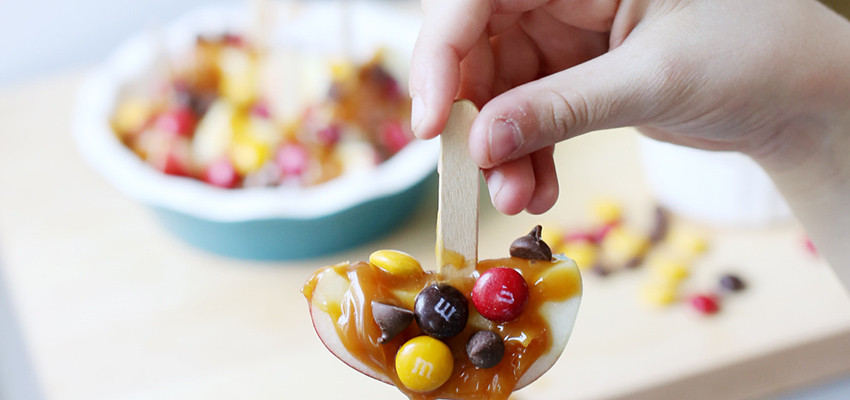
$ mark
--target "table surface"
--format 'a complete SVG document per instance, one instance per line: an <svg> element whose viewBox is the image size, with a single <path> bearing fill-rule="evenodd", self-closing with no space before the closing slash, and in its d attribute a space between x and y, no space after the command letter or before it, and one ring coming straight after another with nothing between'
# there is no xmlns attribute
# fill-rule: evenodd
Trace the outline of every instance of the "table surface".
<svg viewBox="0 0 850 400"><path fill-rule="evenodd" d="M350 399L398 399L399 391L350 370L328 353L314 335L300 287L314 269L340 260L365 260L373 249L396 248L416 255L425 266L434 264L436 190L406 224L387 237L339 254L298 262L252 262L223 258L192 248L165 231L146 208L119 194L87 166L75 150L70 128L75 96L84 73L75 72L15 88L0 95L0 267L43 393L50 399L128 399L337 398L344 387ZM660 310L645 307L637 298L648 273L644 268L603 278L585 274L585 295L573 336L562 358L548 374L513 397L517 399L650 398L744 398L772 393L850 372L850 299L826 263L807 252L801 244L802 230L791 221L766 228L711 227L677 219L678 225L701 231L710 240L710 250L695 262L684 291L710 288L721 271L736 271L750 283L746 292L724 299L722 312L710 318L699 316L682 303ZM631 128L596 133L559 145L556 154L562 191L557 207L543 216L503 216L494 211L482 192L480 257L505 257L510 241L536 224L573 228L589 223L588 204L600 195L622 201L627 217L639 224L647 222L654 200L640 172L636 134Z"/></svg>

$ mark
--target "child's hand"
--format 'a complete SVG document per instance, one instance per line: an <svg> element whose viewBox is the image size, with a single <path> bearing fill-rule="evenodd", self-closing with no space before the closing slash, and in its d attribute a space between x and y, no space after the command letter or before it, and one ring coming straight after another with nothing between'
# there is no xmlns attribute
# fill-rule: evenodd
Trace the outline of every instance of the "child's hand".
<svg viewBox="0 0 850 400"><path fill-rule="evenodd" d="M677 0L463 0L423 0L425 19L412 59L410 86L413 99L412 125L420 138L434 137L443 129L451 103L456 97L469 98L482 108L470 135L471 156L484 169L494 206L506 214L546 212L555 202L558 191L552 152L553 143L594 130L633 125L655 138L700 148L734 150L750 154L769 169L792 167L807 149L807 143L823 140L823 126L836 126L850 108L850 24L813 0Z"/></svg>

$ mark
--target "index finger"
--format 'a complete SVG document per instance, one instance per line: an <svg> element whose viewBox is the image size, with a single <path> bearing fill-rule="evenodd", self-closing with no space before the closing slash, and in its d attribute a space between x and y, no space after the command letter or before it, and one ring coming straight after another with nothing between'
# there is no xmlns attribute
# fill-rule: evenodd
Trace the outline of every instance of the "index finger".
<svg viewBox="0 0 850 400"><path fill-rule="evenodd" d="M428 139L437 136L445 125L451 105L459 88L460 72L460 63L486 29L491 13L489 0L432 0L423 2L425 18L415 45L411 62L409 84L412 101L411 124L418 138Z"/></svg>

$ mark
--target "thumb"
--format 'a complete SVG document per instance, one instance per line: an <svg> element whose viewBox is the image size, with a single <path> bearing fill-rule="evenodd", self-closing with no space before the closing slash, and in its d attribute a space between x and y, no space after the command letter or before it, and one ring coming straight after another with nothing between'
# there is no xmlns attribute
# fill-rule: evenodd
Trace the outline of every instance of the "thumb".
<svg viewBox="0 0 850 400"><path fill-rule="evenodd" d="M474 161L483 168L489 168L520 157L558 142L590 131L648 123L662 106L664 78L657 60L662 59L621 46L589 61L538 80L514 88L494 98L483 107L470 132L470 152Z"/></svg>

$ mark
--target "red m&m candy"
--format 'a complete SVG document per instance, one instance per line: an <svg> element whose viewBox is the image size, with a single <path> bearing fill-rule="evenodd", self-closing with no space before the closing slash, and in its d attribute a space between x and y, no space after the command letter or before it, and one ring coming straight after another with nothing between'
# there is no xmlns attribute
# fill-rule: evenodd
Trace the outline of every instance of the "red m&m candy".
<svg viewBox="0 0 850 400"><path fill-rule="evenodd" d="M497 267L484 272L475 283L471 296L473 303L480 314L491 321L505 322L510 321L518 317L523 310L528 300L528 288L525 280L520 273L511 268Z"/></svg>
<svg viewBox="0 0 850 400"><path fill-rule="evenodd" d="M716 297L712 295L695 295L689 299L691 304L700 314L713 314L719 311L719 306L718 301Z"/></svg>

